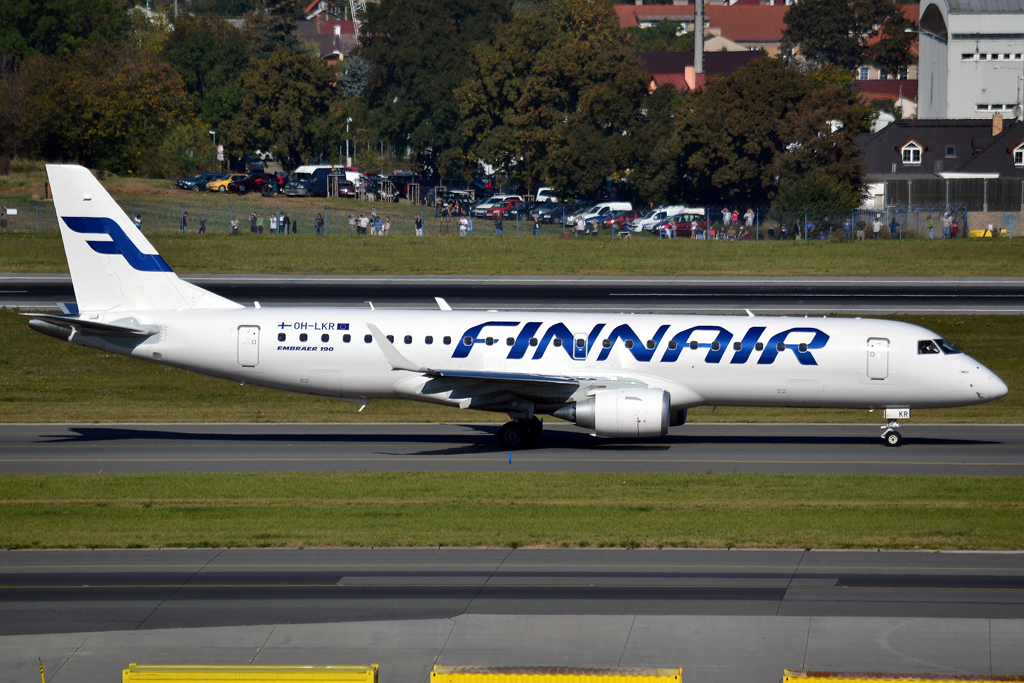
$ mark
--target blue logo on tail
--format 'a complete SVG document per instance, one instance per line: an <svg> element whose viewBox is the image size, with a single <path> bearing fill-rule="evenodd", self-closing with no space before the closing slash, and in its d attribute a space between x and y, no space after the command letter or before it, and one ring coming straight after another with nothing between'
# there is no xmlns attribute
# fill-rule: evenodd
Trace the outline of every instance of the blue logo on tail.
<svg viewBox="0 0 1024 683"><path fill-rule="evenodd" d="M109 218L83 217L61 218L69 228L76 233L89 234L107 234L112 241L87 241L88 245L97 253L108 255L122 255L132 268L139 271L156 272L173 272L166 262L157 254L144 254L134 244L115 221Z"/></svg>

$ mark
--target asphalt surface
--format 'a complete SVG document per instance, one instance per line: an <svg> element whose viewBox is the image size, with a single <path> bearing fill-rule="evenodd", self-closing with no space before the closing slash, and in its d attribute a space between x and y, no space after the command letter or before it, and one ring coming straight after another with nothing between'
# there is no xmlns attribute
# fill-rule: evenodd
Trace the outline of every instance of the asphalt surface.
<svg viewBox="0 0 1024 683"><path fill-rule="evenodd" d="M369 300L377 307L435 308L434 297L444 297L453 308L487 309L570 310L741 314L747 309L760 314L830 314L866 315L903 313L936 314L1016 314L1024 312L1024 278L883 278L861 277L606 277L578 276L290 276L234 275L183 275L184 279L248 306L255 300L266 306L304 305L317 306L366 306ZM69 274L0 274L0 307L50 308L75 299Z"/></svg>
<svg viewBox="0 0 1024 683"><path fill-rule="evenodd" d="M0 553L0 635L169 628L452 618L461 615L699 615L1020 619L1024 614L1024 555L1013 553L930 553L896 552L517 549L184 549L178 550L14 551Z"/></svg>
<svg viewBox="0 0 1024 683"><path fill-rule="evenodd" d="M599 439L565 423L548 424L537 447L512 453L499 450L494 437L498 424L106 424L102 425L16 424L0 425L0 473L336 471L362 471L725 472L897 474L986 475L1024 476L1024 425L904 425L904 445L896 450L882 446L879 425L733 424L692 424L672 429L666 438L643 441Z"/></svg>

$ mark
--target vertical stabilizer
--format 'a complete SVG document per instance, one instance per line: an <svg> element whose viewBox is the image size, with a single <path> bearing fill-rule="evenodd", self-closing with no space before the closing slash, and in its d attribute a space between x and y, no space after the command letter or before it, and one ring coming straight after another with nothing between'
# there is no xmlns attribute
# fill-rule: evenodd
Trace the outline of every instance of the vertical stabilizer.
<svg viewBox="0 0 1024 683"><path fill-rule="evenodd" d="M79 310L83 311L120 311L242 308L239 304L179 279L176 275L88 169L74 165L46 165L47 172Z"/></svg>

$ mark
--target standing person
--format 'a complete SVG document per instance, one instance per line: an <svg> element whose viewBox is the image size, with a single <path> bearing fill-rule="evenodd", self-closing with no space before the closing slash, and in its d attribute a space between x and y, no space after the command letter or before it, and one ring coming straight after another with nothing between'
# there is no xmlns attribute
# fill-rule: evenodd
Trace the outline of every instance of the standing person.
<svg viewBox="0 0 1024 683"><path fill-rule="evenodd" d="M276 214L272 214L270 218L269 223L269 230L270 234L278 234L278 218Z"/></svg>
<svg viewBox="0 0 1024 683"><path fill-rule="evenodd" d="M368 230L369 224L369 220L365 213L361 213L359 218L358 225L357 234L362 235L366 235Z"/></svg>
<svg viewBox="0 0 1024 683"><path fill-rule="evenodd" d="M257 213L257 222L258 234L263 234L265 225L265 220L262 213Z"/></svg>
<svg viewBox="0 0 1024 683"><path fill-rule="evenodd" d="M867 227L863 217L858 217L858 220L856 224L856 240L864 240Z"/></svg>
<svg viewBox="0 0 1024 683"><path fill-rule="evenodd" d="M748 208L744 215L745 223L748 233L754 228L755 214L752 208Z"/></svg>
<svg viewBox="0 0 1024 683"><path fill-rule="evenodd" d="M141 214L136 214L133 220L135 226L141 233L142 227L142 218Z"/></svg>
<svg viewBox="0 0 1024 683"><path fill-rule="evenodd" d="M417 216L415 220L414 226L415 232L415 236L419 237L423 237L423 220L421 216Z"/></svg>
<svg viewBox="0 0 1024 683"><path fill-rule="evenodd" d="M0 231L6 233L8 226L8 217L6 204L0 207Z"/></svg>
<svg viewBox="0 0 1024 683"><path fill-rule="evenodd" d="M852 219L848 217L843 221L843 228L844 238L851 238L852 223Z"/></svg>
<svg viewBox="0 0 1024 683"><path fill-rule="evenodd" d="M533 237L539 237L541 233L540 232L540 221L538 216L533 216Z"/></svg>
<svg viewBox="0 0 1024 683"><path fill-rule="evenodd" d="M585 233L586 227L586 222L582 215L578 215L576 222L576 237L583 237Z"/></svg>
<svg viewBox="0 0 1024 683"><path fill-rule="evenodd" d="M494 224L495 230L495 236L502 236L503 232L502 216L501 216L500 211L495 218Z"/></svg>
<svg viewBox="0 0 1024 683"><path fill-rule="evenodd" d="M258 233L257 214L254 212L250 214L250 225L251 233L254 234Z"/></svg>
<svg viewBox="0 0 1024 683"><path fill-rule="evenodd" d="M234 234L237 235L239 230L239 220L237 217L233 217L230 222L230 234Z"/></svg>
<svg viewBox="0 0 1024 683"><path fill-rule="evenodd" d="M889 230L889 238L891 239L896 237L898 233L900 228L900 224L897 220L894 213L893 217L888 226Z"/></svg>
<svg viewBox="0 0 1024 683"><path fill-rule="evenodd" d="M952 213L948 208L942 216L941 220L942 228L942 238L947 239L951 237Z"/></svg>
<svg viewBox="0 0 1024 683"><path fill-rule="evenodd" d="M787 227L785 223L781 223L780 228L780 240L785 241L787 238Z"/></svg>
<svg viewBox="0 0 1024 683"><path fill-rule="evenodd" d="M181 218L181 222L180 226L181 230L181 234L186 234L188 223L188 213L184 211Z"/></svg>
<svg viewBox="0 0 1024 683"><path fill-rule="evenodd" d="M928 228L928 233L929 239L934 239L934 232L935 226L934 221L931 215L929 215L927 224Z"/></svg>
<svg viewBox="0 0 1024 683"><path fill-rule="evenodd" d="M314 223L315 230L317 237L323 234L324 220L322 214L318 213Z"/></svg>
<svg viewBox="0 0 1024 683"><path fill-rule="evenodd" d="M823 239L828 239L831 235L832 229L833 227L830 219L827 215L824 219L822 226L822 233Z"/></svg>
<svg viewBox="0 0 1024 683"><path fill-rule="evenodd" d="M467 218L463 217L459 219L458 224L459 236L463 237L467 236L468 225Z"/></svg>
<svg viewBox="0 0 1024 683"><path fill-rule="evenodd" d="M389 235L391 224L390 217L386 216L383 223L382 230L385 236Z"/></svg>
<svg viewBox="0 0 1024 683"><path fill-rule="evenodd" d="M467 236L472 238L473 230L473 222L471 214L467 209Z"/></svg>
<svg viewBox="0 0 1024 683"><path fill-rule="evenodd" d="M356 235L355 225L356 227L356 220L354 214L350 213L348 219L349 231L350 235Z"/></svg>
<svg viewBox="0 0 1024 683"><path fill-rule="evenodd" d="M281 218L281 223L280 228L283 234L288 235L291 229L291 221L287 214L283 214Z"/></svg>
<svg viewBox="0 0 1024 683"><path fill-rule="evenodd" d="M206 220L204 212L200 218L198 234L205 234L206 230Z"/></svg>
<svg viewBox="0 0 1024 683"><path fill-rule="evenodd" d="M881 215L876 213L876 217L872 225L872 240L878 239L880 235L883 225L881 221Z"/></svg>
<svg viewBox="0 0 1024 683"><path fill-rule="evenodd" d="M723 233L727 232L730 226L732 219L732 214L731 210L727 208L723 208L722 213Z"/></svg>

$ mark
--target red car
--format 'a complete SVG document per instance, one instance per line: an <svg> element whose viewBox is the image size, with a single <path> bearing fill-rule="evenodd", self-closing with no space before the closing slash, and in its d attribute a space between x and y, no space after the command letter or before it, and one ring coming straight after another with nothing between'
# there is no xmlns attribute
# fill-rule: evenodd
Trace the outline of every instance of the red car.
<svg viewBox="0 0 1024 683"><path fill-rule="evenodd" d="M287 181L286 177L280 174L260 173L254 173L242 180L231 182L228 186L229 191L241 194L245 194L249 192L258 192L262 194L283 188Z"/></svg>
<svg viewBox="0 0 1024 683"><path fill-rule="evenodd" d="M674 230L676 237L683 237L688 238L692 235L694 228L705 230L707 227L707 221L704 216L692 214L679 214L653 227L652 232L656 235L660 235L663 228Z"/></svg>
<svg viewBox="0 0 1024 683"><path fill-rule="evenodd" d="M598 223L599 227L604 228L611 228L616 232L622 232L629 229L629 224L634 220L643 216L642 212L635 210L627 211L617 212L608 218L602 218Z"/></svg>
<svg viewBox="0 0 1024 683"><path fill-rule="evenodd" d="M516 206L520 200L513 198L511 198L484 210L484 218L496 218L502 216L504 212Z"/></svg>

